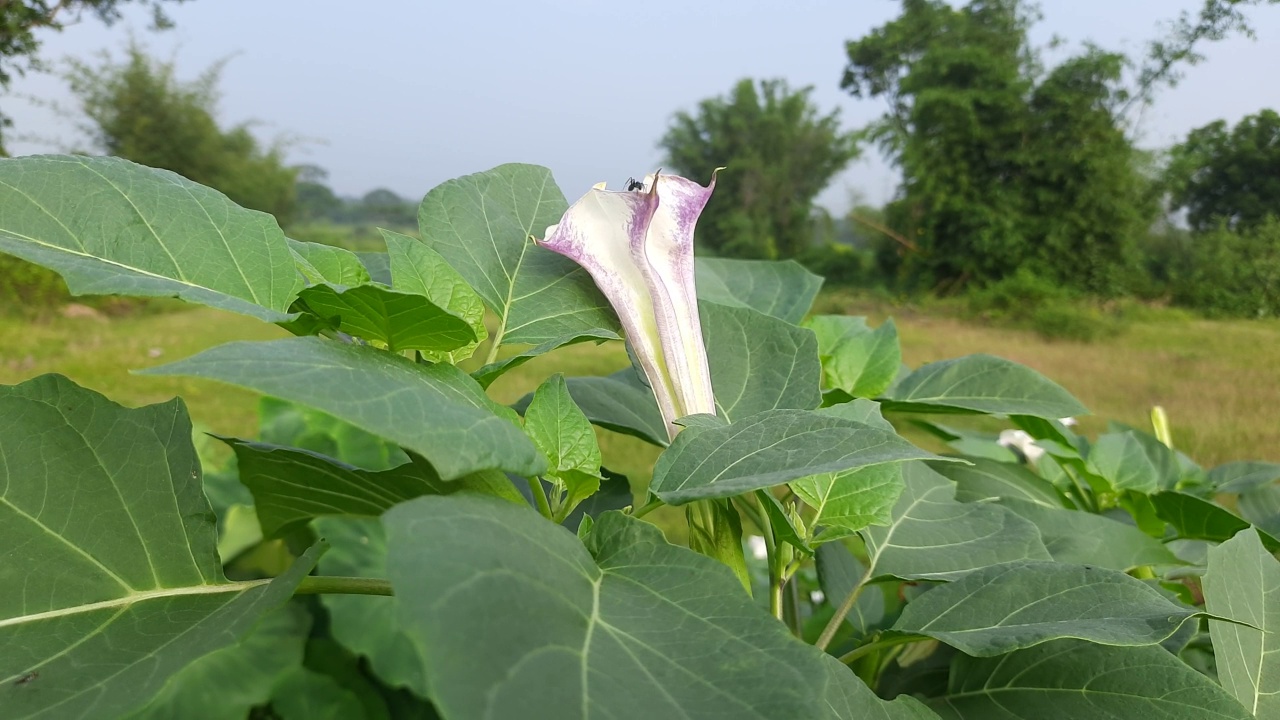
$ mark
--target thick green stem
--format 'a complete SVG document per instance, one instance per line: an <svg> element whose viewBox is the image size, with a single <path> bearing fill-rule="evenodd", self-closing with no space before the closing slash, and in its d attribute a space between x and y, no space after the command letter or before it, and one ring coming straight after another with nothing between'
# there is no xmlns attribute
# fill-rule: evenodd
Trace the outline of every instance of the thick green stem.
<svg viewBox="0 0 1280 720"><path fill-rule="evenodd" d="M632 513L632 517L638 519L643 517L653 511L666 504L658 498L654 498L644 505L637 509Z"/></svg>
<svg viewBox="0 0 1280 720"><path fill-rule="evenodd" d="M830 643L843 621L852 610L863 590L873 568L869 567L840 605L826 626L815 644L818 649L825 650Z"/></svg>
<svg viewBox="0 0 1280 720"><path fill-rule="evenodd" d="M498 328L491 340L491 344L484 364L488 365L496 362L498 354L506 328L506 317L504 316L501 320Z"/></svg>
<svg viewBox="0 0 1280 720"><path fill-rule="evenodd" d="M529 477L527 481L540 513L549 520L553 520L553 514L547 497L541 481L538 477Z"/></svg>
<svg viewBox="0 0 1280 720"><path fill-rule="evenodd" d="M841 662L847 665L868 654L875 651L899 645L929 640L928 636L907 634L877 640L854 649L839 658Z"/></svg>
<svg viewBox="0 0 1280 720"><path fill-rule="evenodd" d="M376 578L329 576L306 576L295 590L295 595L327 594L346 594L388 596L393 596L392 588L388 580Z"/></svg>
<svg viewBox="0 0 1280 720"><path fill-rule="evenodd" d="M761 512L753 517L753 521L757 523L761 531L766 547L767 564L769 579L769 605L771 614L780 621L784 621L783 604L783 593L782 570L778 555L778 550L769 519L766 513ZM749 501L744 501L742 505L749 505Z"/></svg>

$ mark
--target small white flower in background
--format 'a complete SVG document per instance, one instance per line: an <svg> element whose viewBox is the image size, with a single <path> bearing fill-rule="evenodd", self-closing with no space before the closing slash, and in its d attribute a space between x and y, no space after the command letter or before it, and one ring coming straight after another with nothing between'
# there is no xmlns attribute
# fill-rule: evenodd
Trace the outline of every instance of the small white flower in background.
<svg viewBox="0 0 1280 720"><path fill-rule="evenodd" d="M1071 417L1067 417L1065 418L1060 418L1059 422L1066 427L1072 427L1077 426L1078 422L1075 418Z"/></svg>
<svg viewBox="0 0 1280 720"><path fill-rule="evenodd" d="M820 590L815 590L810 592L810 596L811 602L815 605L823 603L825 599L824 593Z"/></svg>
<svg viewBox="0 0 1280 720"><path fill-rule="evenodd" d="M753 557L757 560L763 560L767 559L767 546L765 540L762 536L752 535L747 537L747 545Z"/></svg>
<svg viewBox="0 0 1280 720"><path fill-rule="evenodd" d="M1015 450L1031 464L1033 465L1045 454L1044 450L1035 444L1035 439L1023 430L1002 430L997 441L999 445Z"/></svg>
<svg viewBox="0 0 1280 720"><path fill-rule="evenodd" d="M570 207L558 224L548 227L540 245L572 259L586 269L619 316L625 334L656 397L670 437L680 431L673 421L691 414L717 414L698 312L694 275L693 231L699 216L714 190L715 175L707 187L682 177L657 173L648 176L639 190L609 191L601 182Z"/></svg>

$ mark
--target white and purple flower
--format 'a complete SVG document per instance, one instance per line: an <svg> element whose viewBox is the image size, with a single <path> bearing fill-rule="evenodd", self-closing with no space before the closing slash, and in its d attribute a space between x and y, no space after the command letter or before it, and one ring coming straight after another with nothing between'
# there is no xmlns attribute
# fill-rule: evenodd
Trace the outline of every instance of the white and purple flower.
<svg viewBox="0 0 1280 720"><path fill-rule="evenodd" d="M670 437L679 432L675 420L691 414L717 414L697 306L694 269L693 235L696 222L715 187L715 174L706 188L686 178L656 173L647 177L639 190L609 191L601 182L570 207L558 224L548 227L540 245L572 259L586 269L618 314L625 334L654 393Z"/></svg>

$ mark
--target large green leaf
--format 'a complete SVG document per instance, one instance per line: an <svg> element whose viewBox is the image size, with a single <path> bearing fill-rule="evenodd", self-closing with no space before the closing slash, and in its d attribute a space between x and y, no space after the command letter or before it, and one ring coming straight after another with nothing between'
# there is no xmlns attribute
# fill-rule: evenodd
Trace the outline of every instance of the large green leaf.
<svg viewBox="0 0 1280 720"><path fill-rule="evenodd" d="M1215 467L1206 474L1208 483L1216 492L1241 493L1261 486L1268 485L1280 479L1280 463L1258 462L1233 462Z"/></svg>
<svg viewBox="0 0 1280 720"><path fill-rule="evenodd" d="M902 361L896 326L890 319L873 331L861 317L839 316L817 316L806 322L806 327L813 329L816 334L822 363L824 387L842 392L853 397L875 397L884 392L898 375Z"/></svg>
<svg viewBox="0 0 1280 720"><path fill-rule="evenodd" d="M991 565L1022 560L1050 560L1035 525L1003 507L987 503L962 503L955 501L955 485L922 463L904 464L905 490L894 507L891 522L887 527L871 526L861 531L867 547L871 578L886 576L910 579L954 580L970 572Z"/></svg>
<svg viewBox="0 0 1280 720"><path fill-rule="evenodd" d="M1266 484L1254 488L1239 495L1237 502L1237 509L1242 517L1261 531L1273 537L1280 536L1280 486L1272 484Z"/></svg>
<svg viewBox="0 0 1280 720"><path fill-rule="evenodd" d="M1144 720L1248 720L1251 716L1222 688L1159 646L1111 647L1078 640L1058 640L995 658L971 658L961 655L955 658L947 694L928 703L945 720L1081 720L1085 719Z"/></svg>
<svg viewBox="0 0 1280 720"><path fill-rule="evenodd" d="M1237 622L1210 620L1210 628L1220 681L1227 690L1257 718L1280 717L1280 563L1263 547L1257 532L1246 530L1209 551L1208 569L1203 579L1206 610L1214 615Z"/></svg>
<svg viewBox="0 0 1280 720"><path fill-rule="evenodd" d="M0 593L0 705L6 718L116 717L138 707L161 689L169 677L193 660L236 641L268 611L284 603L315 562L319 550L311 551L276 581L227 582L217 556L214 517L201 488L201 474L186 410L180 400L129 410L58 375L45 375L15 386L0 386L0 587L9 589Z"/></svg>
<svg viewBox="0 0 1280 720"><path fill-rule="evenodd" d="M525 430L539 450L549 459L547 475L555 484L557 496L563 510L556 518L567 516L567 511L600 490L601 476L601 453L595 433L589 421L570 396L563 375L556 373L540 385L525 412Z"/></svg>
<svg viewBox="0 0 1280 720"><path fill-rule="evenodd" d="M875 693L836 658L828 656L823 659L825 677L828 684L824 695L832 720L937 720L937 715L911 696L901 696L891 701L885 701L877 697Z"/></svg>
<svg viewBox="0 0 1280 720"><path fill-rule="evenodd" d="M929 462L931 468L957 484L956 499L962 502L969 502L993 499L1016 499L1051 507L1062 508L1064 503L1052 484L1020 465L971 456L962 456L969 464Z"/></svg>
<svg viewBox="0 0 1280 720"><path fill-rule="evenodd" d="M342 332L380 343L392 351L419 350L443 353L476 344L476 332L467 321L418 294L393 290L374 283L347 288L326 284L315 284L299 293L300 305L327 325Z"/></svg>
<svg viewBox="0 0 1280 720"><path fill-rule="evenodd" d="M792 481L789 486L802 500L816 511L812 524L826 526L835 532L822 532L818 539L823 540L858 531L871 524L886 525L892 520L892 509L903 490L902 469L900 463L867 467L836 473L826 473Z"/></svg>
<svg viewBox="0 0 1280 720"><path fill-rule="evenodd" d="M1228 540L1241 531L1250 527L1249 523L1217 504L1185 493L1169 491L1152 495L1150 499L1159 517L1173 526L1181 538L1197 539L1221 542ZM1280 541L1259 528L1259 534L1264 544L1273 551L1280 550Z"/></svg>
<svg viewBox="0 0 1280 720"><path fill-rule="evenodd" d="M413 644L397 623L397 598L353 595L324 594L320 599L330 617L330 631L335 639L351 651L367 658L371 669L382 681L393 687L405 687L424 697L428 692L421 658ZM319 569L324 575L387 578L387 542L382 523L378 518L324 517L315 521L316 530L334 546L320 561Z"/></svg>
<svg viewBox="0 0 1280 720"><path fill-rule="evenodd" d="M252 708L269 702L275 684L284 674L301 666L311 619L300 605L290 604L266 615L251 632L237 643L217 650L194 661L169 678L160 693L138 712L129 715L130 720L166 720L176 718L200 718L204 720L244 720Z"/></svg>
<svg viewBox="0 0 1280 720"><path fill-rule="evenodd" d="M696 284L699 298L725 305L750 308L793 324L798 324L808 312L823 282L821 277L812 273L794 261L769 261L698 257L696 261Z"/></svg>
<svg viewBox="0 0 1280 720"><path fill-rule="evenodd" d="M353 286L371 282L370 274L356 254L343 248L317 243L297 241L290 239L288 243L297 263L299 269L310 283L326 282L342 286Z"/></svg>
<svg viewBox="0 0 1280 720"><path fill-rule="evenodd" d="M285 676L277 685L272 700L273 715L281 720L361 720L365 717L364 708L358 696L338 683L333 677L304 668L296 668Z"/></svg>
<svg viewBox="0 0 1280 720"><path fill-rule="evenodd" d="M454 719L513 717L537 719L694 717L731 719L825 717L822 654L797 640L751 600L728 568L713 560L667 543L656 527L612 511L597 518L584 547L569 531L547 522L530 510L476 496L423 497L393 509L385 517L390 544L389 567L403 625L424 657L430 697L444 716Z"/></svg>
<svg viewBox="0 0 1280 720"><path fill-rule="evenodd" d="M568 388L573 399L592 423L613 431L634 436L664 448L668 443L667 429L651 389L646 385L634 368L625 368L608 376L600 377L574 377L567 380ZM527 396L515 405L519 409L525 406L532 396Z"/></svg>
<svg viewBox="0 0 1280 720"><path fill-rule="evenodd" d="M1122 572L1094 567L1050 562L1017 562L979 569L950 584L935 588L909 603L893 627L897 631L928 635L974 657L991 657L1056 639L1075 638L1108 645L1155 645L1174 633L1187 619L1199 614L1195 609L1171 601L1150 586Z"/></svg>
<svg viewBox="0 0 1280 720"><path fill-rule="evenodd" d="M1088 456L1088 465L1090 470L1106 480L1117 490L1132 490L1148 495L1160 489L1172 489L1181 477L1176 457L1172 451L1153 437L1133 431L1126 431L1100 435L1092 446Z"/></svg>
<svg viewBox="0 0 1280 720"><path fill-rule="evenodd" d="M731 422L768 410L781 409L814 409L822 403L819 382L821 370L814 333L749 308L726 306L703 301L698 305L709 361L718 414Z"/></svg>
<svg viewBox="0 0 1280 720"><path fill-rule="evenodd" d="M266 538L282 537L317 517L334 515L379 516L395 504L426 494L446 494L465 490L498 496L522 503L521 498L505 475L493 470L479 471L454 481L443 481L428 462L413 456L411 462L383 471L363 470L308 451L230 438L223 438L236 452L240 480L253 494L256 513Z"/></svg>
<svg viewBox="0 0 1280 720"><path fill-rule="evenodd" d="M615 331L599 328L593 328L554 338L515 354L485 365L471 373L480 385L486 388L505 373L539 356L559 348L590 341L599 344L605 341L621 339Z"/></svg>
<svg viewBox="0 0 1280 720"><path fill-rule="evenodd" d="M499 325L494 342L539 344L557 338L592 329L618 330L617 318L584 269L567 258L535 245L529 238L542 238L548 226L558 223L569 205L546 168L531 165L505 164L488 171L447 181L428 192L419 209L420 234L425 242L447 260L498 316Z"/></svg>
<svg viewBox="0 0 1280 720"><path fill-rule="evenodd" d="M1004 359L982 354L927 364L901 380L887 394L886 408L916 412L963 411L993 414L1016 414L1047 418L1058 418L1087 414L1088 410L1064 389L1030 368Z"/></svg>
<svg viewBox="0 0 1280 720"><path fill-rule="evenodd" d="M482 299L440 255L415 238L387 230L380 230L387 246L393 289L418 294L465 321L474 333L474 339L467 344L446 352L428 353L428 359L435 361L446 361L452 364L470 357L479 343L487 338L487 329L484 323L485 307Z"/></svg>
<svg viewBox="0 0 1280 720"><path fill-rule="evenodd" d="M726 497L822 473L841 472L858 468L932 457L892 432L827 413L801 410L774 410L756 414L721 428L685 430L657 460L650 490L669 504L681 504L702 498Z"/></svg>
<svg viewBox="0 0 1280 720"><path fill-rule="evenodd" d="M423 365L375 348L310 337L261 342L235 342L216 347L188 359L142 372L157 375L187 375L219 380L313 407L396 443L427 458L443 479L450 480L484 469L499 469L532 476L545 471L545 461L516 424L511 411L491 401L467 374L448 364Z"/></svg>
<svg viewBox="0 0 1280 720"><path fill-rule="evenodd" d="M303 282L285 237L272 216L238 207L222 194L167 171L148 168L118 158L79 156L33 156L0 160L0 250L61 273L73 294L114 294L144 296L171 296L272 321L281 320Z"/></svg>
<svg viewBox="0 0 1280 720"><path fill-rule="evenodd" d="M1038 529L1043 542L1053 559L1061 563L1093 565L1123 572L1139 566L1152 565L1178 565L1183 563L1165 545L1133 525L1091 513L1052 507L1014 498L1004 498L1000 503L1033 523Z"/></svg>

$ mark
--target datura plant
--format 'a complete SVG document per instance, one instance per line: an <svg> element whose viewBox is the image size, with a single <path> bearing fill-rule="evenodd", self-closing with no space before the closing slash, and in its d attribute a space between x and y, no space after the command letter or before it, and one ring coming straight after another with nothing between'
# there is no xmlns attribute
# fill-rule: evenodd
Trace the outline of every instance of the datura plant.
<svg viewBox="0 0 1280 720"><path fill-rule="evenodd" d="M983 354L906 367L893 322L810 312L822 280L795 263L694 257L695 223L715 184L658 173L619 193L598 185L570 207L545 168L512 164L442 183L423 198L416 237L384 230L385 252L361 252L289 239L272 219L176 175L112 158L44 156L0 160L0 251L61 273L72 293L176 298L263 322L255 337L142 371L139 381L176 376L235 385L259 393L259 430L245 438L217 426L197 434L181 399L130 409L57 374L0 387L0 718L609 718L948 719L1089 718L1186 720L1280 717L1280 464L1243 461L1204 469L1173 445L1184 419L1156 411L1154 431L1113 423L1091 436L1062 421L1088 412L1069 392L1025 366ZM565 376L561 371L594 363L620 369L608 375ZM189 313L192 334L208 315Z"/></svg>

